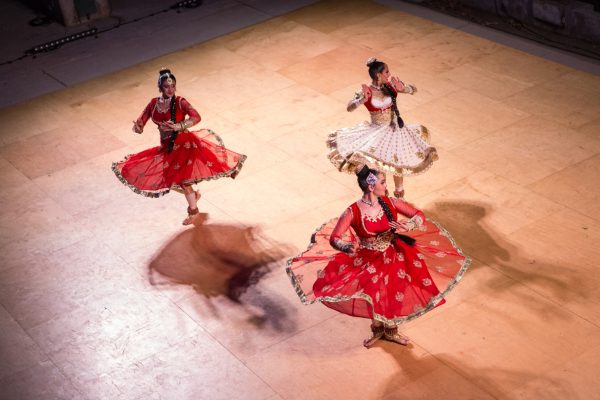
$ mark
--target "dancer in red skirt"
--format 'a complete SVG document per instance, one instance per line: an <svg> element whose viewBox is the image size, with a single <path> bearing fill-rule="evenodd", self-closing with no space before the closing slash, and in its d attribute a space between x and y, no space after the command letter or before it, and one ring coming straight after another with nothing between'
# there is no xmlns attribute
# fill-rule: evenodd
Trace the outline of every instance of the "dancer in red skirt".
<svg viewBox="0 0 600 400"><path fill-rule="evenodd" d="M363 343L368 348L380 338L404 345L408 344L409 339L398 332L398 325L418 317L445 302L444 297L460 280L471 262L457 246L446 230L436 223L425 218L424 214L403 200L385 196L386 190L385 174L365 166L357 168L358 183L364 194L339 217L322 226L313 236L312 243L305 252L289 261L287 271L299 297L305 305L318 301L335 310L352 316L372 319L372 336Z"/></svg>
<svg viewBox="0 0 600 400"><path fill-rule="evenodd" d="M188 131L188 129L200 122L201 118L199 114L186 99L175 95L176 85L175 76L166 68L159 72L158 87L162 95L151 100L138 119L134 122L133 131L140 134L149 118L159 127L161 145L138 153L127 156L124 160L113 164L112 168L118 179L136 193L149 197L159 197L173 190L184 193L188 204L188 215L183 222L184 226L190 224L194 215L198 214L197 202L201 194L191 186L201 181L227 177L236 178L247 156L226 149L220 137L210 130Z"/></svg>

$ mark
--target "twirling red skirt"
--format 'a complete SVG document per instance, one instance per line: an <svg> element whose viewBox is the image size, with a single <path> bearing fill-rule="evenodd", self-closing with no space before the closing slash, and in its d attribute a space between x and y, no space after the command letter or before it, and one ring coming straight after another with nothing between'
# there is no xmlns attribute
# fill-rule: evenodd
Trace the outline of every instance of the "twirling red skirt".
<svg viewBox="0 0 600 400"><path fill-rule="evenodd" d="M136 154L129 155L123 160L112 164L112 168L118 179L136 193L149 197L159 197L167 193L172 189L181 190L183 185L190 185L202 181L228 177L235 178L243 166L246 156L227 149L219 136L210 130L204 129L199 131L185 131L178 134L171 152L167 151L169 139L162 141L160 146L148 149Z"/></svg>
<svg viewBox="0 0 600 400"><path fill-rule="evenodd" d="M329 243L329 237L338 219L334 219L322 226L313 236L312 243L306 251L288 261L287 272L298 295L304 304L320 302L332 309L351 316L376 319L383 322L399 324L416 318L444 303L444 298L458 283L469 266L470 259L463 254L447 231L434 221L427 220L423 226L406 234L417 240L415 246L411 246L398 239L394 240L383 252L361 248L354 254L346 254L333 249ZM347 232L342 239L352 242L358 247L359 243L355 234Z"/></svg>

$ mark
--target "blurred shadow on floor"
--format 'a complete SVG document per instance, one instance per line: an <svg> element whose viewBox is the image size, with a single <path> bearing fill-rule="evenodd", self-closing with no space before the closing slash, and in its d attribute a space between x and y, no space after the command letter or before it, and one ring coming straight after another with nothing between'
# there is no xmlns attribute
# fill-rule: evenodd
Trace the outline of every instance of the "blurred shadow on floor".
<svg viewBox="0 0 600 400"><path fill-rule="evenodd" d="M192 227L178 234L167 242L163 248L153 257L148 266L149 282L154 285L181 284L192 286L196 292L208 298L219 296L224 296L240 304L242 295L291 253L291 248L287 245L275 242L261 233L259 228L251 226L226 224L206 224L207 214L202 214L196 218Z"/></svg>

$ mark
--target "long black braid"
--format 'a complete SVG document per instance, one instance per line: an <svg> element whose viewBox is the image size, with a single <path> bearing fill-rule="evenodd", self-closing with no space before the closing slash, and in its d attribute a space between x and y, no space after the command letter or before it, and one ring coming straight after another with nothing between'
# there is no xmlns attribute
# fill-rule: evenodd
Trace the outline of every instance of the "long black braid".
<svg viewBox="0 0 600 400"><path fill-rule="evenodd" d="M382 208L389 222L390 221L394 221L393 213L392 212L388 205L383 199L382 197L378 197L378 202Z"/></svg>
<svg viewBox="0 0 600 400"><path fill-rule="evenodd" d="M389 222L395 221L393 214L387 203L383 199L382 197L378 197L378 202L382 208ZM414 246L416 240L409 236L401 234L395 232L395 228L391 229L395 236L395 237L401 240L410 246Z"/></svg>
<svg viewBox="0 0 600 400"><path fill-rule="evenodd" d="M398 126L400 128L404 127L404 122L400 115L399 110L397 106L397 94L395 90L393 89L389 83L385 83L381 85L381 90L383 94L391 97L392 101L392 109L395 115L397 120Z"/></svg>
<svg viewBox="0 0 600 400"><path fill-rule="evenodd" d="M176 101L175 96L174 94L171 98L170 105L170 118L171 122L176 123ZM172 134L169 142L167 148L168 153L172 152L175 142L177 136L179 132L179 131L175 130Z"/></svg>

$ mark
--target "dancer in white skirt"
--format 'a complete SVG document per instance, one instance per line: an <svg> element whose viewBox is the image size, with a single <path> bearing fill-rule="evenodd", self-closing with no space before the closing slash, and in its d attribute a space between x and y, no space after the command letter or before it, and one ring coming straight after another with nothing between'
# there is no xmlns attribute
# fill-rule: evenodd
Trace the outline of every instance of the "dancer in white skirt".
<svg viewBox="0 0 600 400"><path fill-rule="evenodd" d="M415 94L417 90L413 85L405 84L396 77L391 77L387 64L374 58L370 58L367 63L372 82L370 86L362 85L362 89L356 93L354 98L347 106L347 111L353 111L361 105L365 106L371 114L371 122L364 122L354 127L339 129L330 134L327 143L330 150L329 159L341 171L354 172L357 165L366 165L383 172L387 172L393 175L395 187L394 196L398 198L404 197L403 176L415 175L428 169L438 157L436 149L429 144L429 135L427 129L420 125L405 125L398 110L396 99L399 93Z"/></svg>

